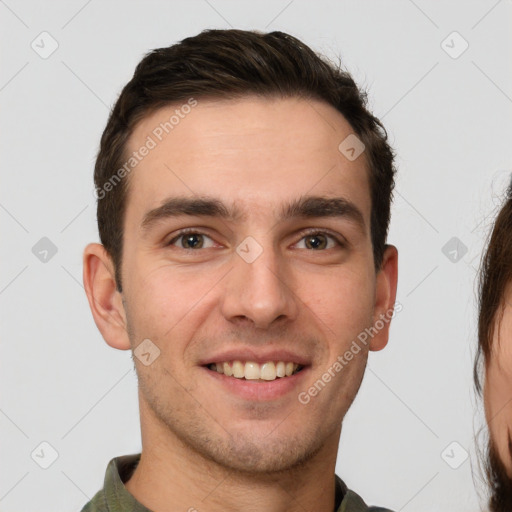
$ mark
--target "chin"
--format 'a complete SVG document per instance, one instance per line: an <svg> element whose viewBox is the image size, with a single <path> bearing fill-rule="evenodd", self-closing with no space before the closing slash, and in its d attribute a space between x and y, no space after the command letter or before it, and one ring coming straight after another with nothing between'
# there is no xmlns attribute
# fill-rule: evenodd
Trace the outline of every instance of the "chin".
<svg viewBox="0 0 512 512"><path fill-rule="evenodd" d="M303 416L281 415L277 418L267 409L265 420L260 411L260 417L235 421L226 414L216 418L205 410L197 401L177 401L171 405L167 400L163 401L161 393L156 393L157 389L140 381L142 392L141 405L147 414L146 421L154 425L159 425L161 435L169 437L171 443L176 442L186 450L226 470L249 476L276 474L303 467L311 461L325 445L332 433L327 429L325 420L316 424L305 422Z"/></svg>
<svg viewBox="0 0 512 512"><path fill-rule="evenodd" d="M301 439L289 437L285 440L278 438L270 439L266 437L258 441L250 437L238 435L231 438L222 447L222 443L216 444L214 449L210 446L197 446L193 447L202 455L219 465L242 474L251 475L266 475L286 472L305 467L321 449L322 445L309 439Z"/></svg>
<svg viewBox="0 0 512 512"><path fill-rule="evenodd" d="M210 461L226 470L249 476L276 474L302 468L317 455L324 445L322 432L302 429L298 432L278 428L287 420L270 429L249 428L221 428L210 424L208 425L199 421L195 422L189 419L188 425L184 425L173 422L167 422L167 427L187 448L203 458Z"/></svg>

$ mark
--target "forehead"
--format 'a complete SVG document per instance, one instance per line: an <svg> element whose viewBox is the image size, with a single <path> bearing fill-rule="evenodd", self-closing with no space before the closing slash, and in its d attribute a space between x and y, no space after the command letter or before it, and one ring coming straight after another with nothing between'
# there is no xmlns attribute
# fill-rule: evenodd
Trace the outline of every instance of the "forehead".
<svg viewBox="0 0 512 512"><path fill-rule="evenodd" d="M155 208L170 196L196 196L207 195L226 199L231 204L267 215L276 210L283 201L289 202L305 194L343 196L358 204L367 219L370 214L370 204L368 178L364 153L358 159L350 160L339 150L339 146L354 130L337 110L322 101L297 98L278 99L255 97L245 97L237 100L197 100L195 106L190 107L186 101L161 108L139 122L128 141L128 153L139 152L139 159L129 177L127 215L138 221L148 209ZM152 148L147 151L140 151L144 146Z"/></svg>

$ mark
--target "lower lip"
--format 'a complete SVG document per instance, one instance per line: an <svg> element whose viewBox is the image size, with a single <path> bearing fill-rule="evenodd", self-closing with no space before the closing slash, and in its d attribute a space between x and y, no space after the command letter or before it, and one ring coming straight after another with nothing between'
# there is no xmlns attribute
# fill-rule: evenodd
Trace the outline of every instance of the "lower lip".
<svg viewBox="0 0 512 512"><path fill-rule="evenodd" d="M246 400L257 401L269 401L277 399L286 395L294 390L298 393L297 389L304 381L305 377L309 370L309 367L305 367L299 372L288 377L277 378L272 381L250 380L229 377L216 371L203 367L207 374L231 393L236 395Z"/></svg>

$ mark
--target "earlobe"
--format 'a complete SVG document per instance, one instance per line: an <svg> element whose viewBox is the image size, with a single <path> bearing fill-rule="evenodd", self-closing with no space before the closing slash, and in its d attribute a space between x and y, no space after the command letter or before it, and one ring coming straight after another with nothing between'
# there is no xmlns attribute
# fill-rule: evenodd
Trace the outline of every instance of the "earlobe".
<svg viewBox="0 0 512 512"><path fill-rule="evenodd" d="M101 244L91 243L84 249L83 264L83 281L88 300L95 323L108 345L121 350L127 350L131 348L126 327L126 317L121 295L116 287L113 264L110 256Z"/></svg>
<svg viewBox="0 0 512 512"><path fill-rule="evenodd" d="M390 324L394 309L396 297L398 273L398 252L396 247L387 244L384 253L381 267L377 274L376 283L375 300L373 326L375 333L370 343L370 350L375 351L381 350L388 344Z"/></svg>

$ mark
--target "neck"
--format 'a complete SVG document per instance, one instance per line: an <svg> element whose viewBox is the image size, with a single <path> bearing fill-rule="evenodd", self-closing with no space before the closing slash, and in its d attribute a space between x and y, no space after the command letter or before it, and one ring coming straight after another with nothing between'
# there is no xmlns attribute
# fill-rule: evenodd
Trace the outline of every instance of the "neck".
<svg viewBox="0 0 512 512"><path fill-rule="evenodd" d="M306 510L315 510L319 512L333 512L335 504L335 466L340 430L334 432L315 456L306 463L285 472L260 474L244 474L207 459L184 443L159 422L142 422L142 453L140 461L130 480L124 484L128 490L142 505L155 512L169 512L179 510L194 512L227 512L243 510L249 512L265 510L269 512L302 512Z"/></svg>

